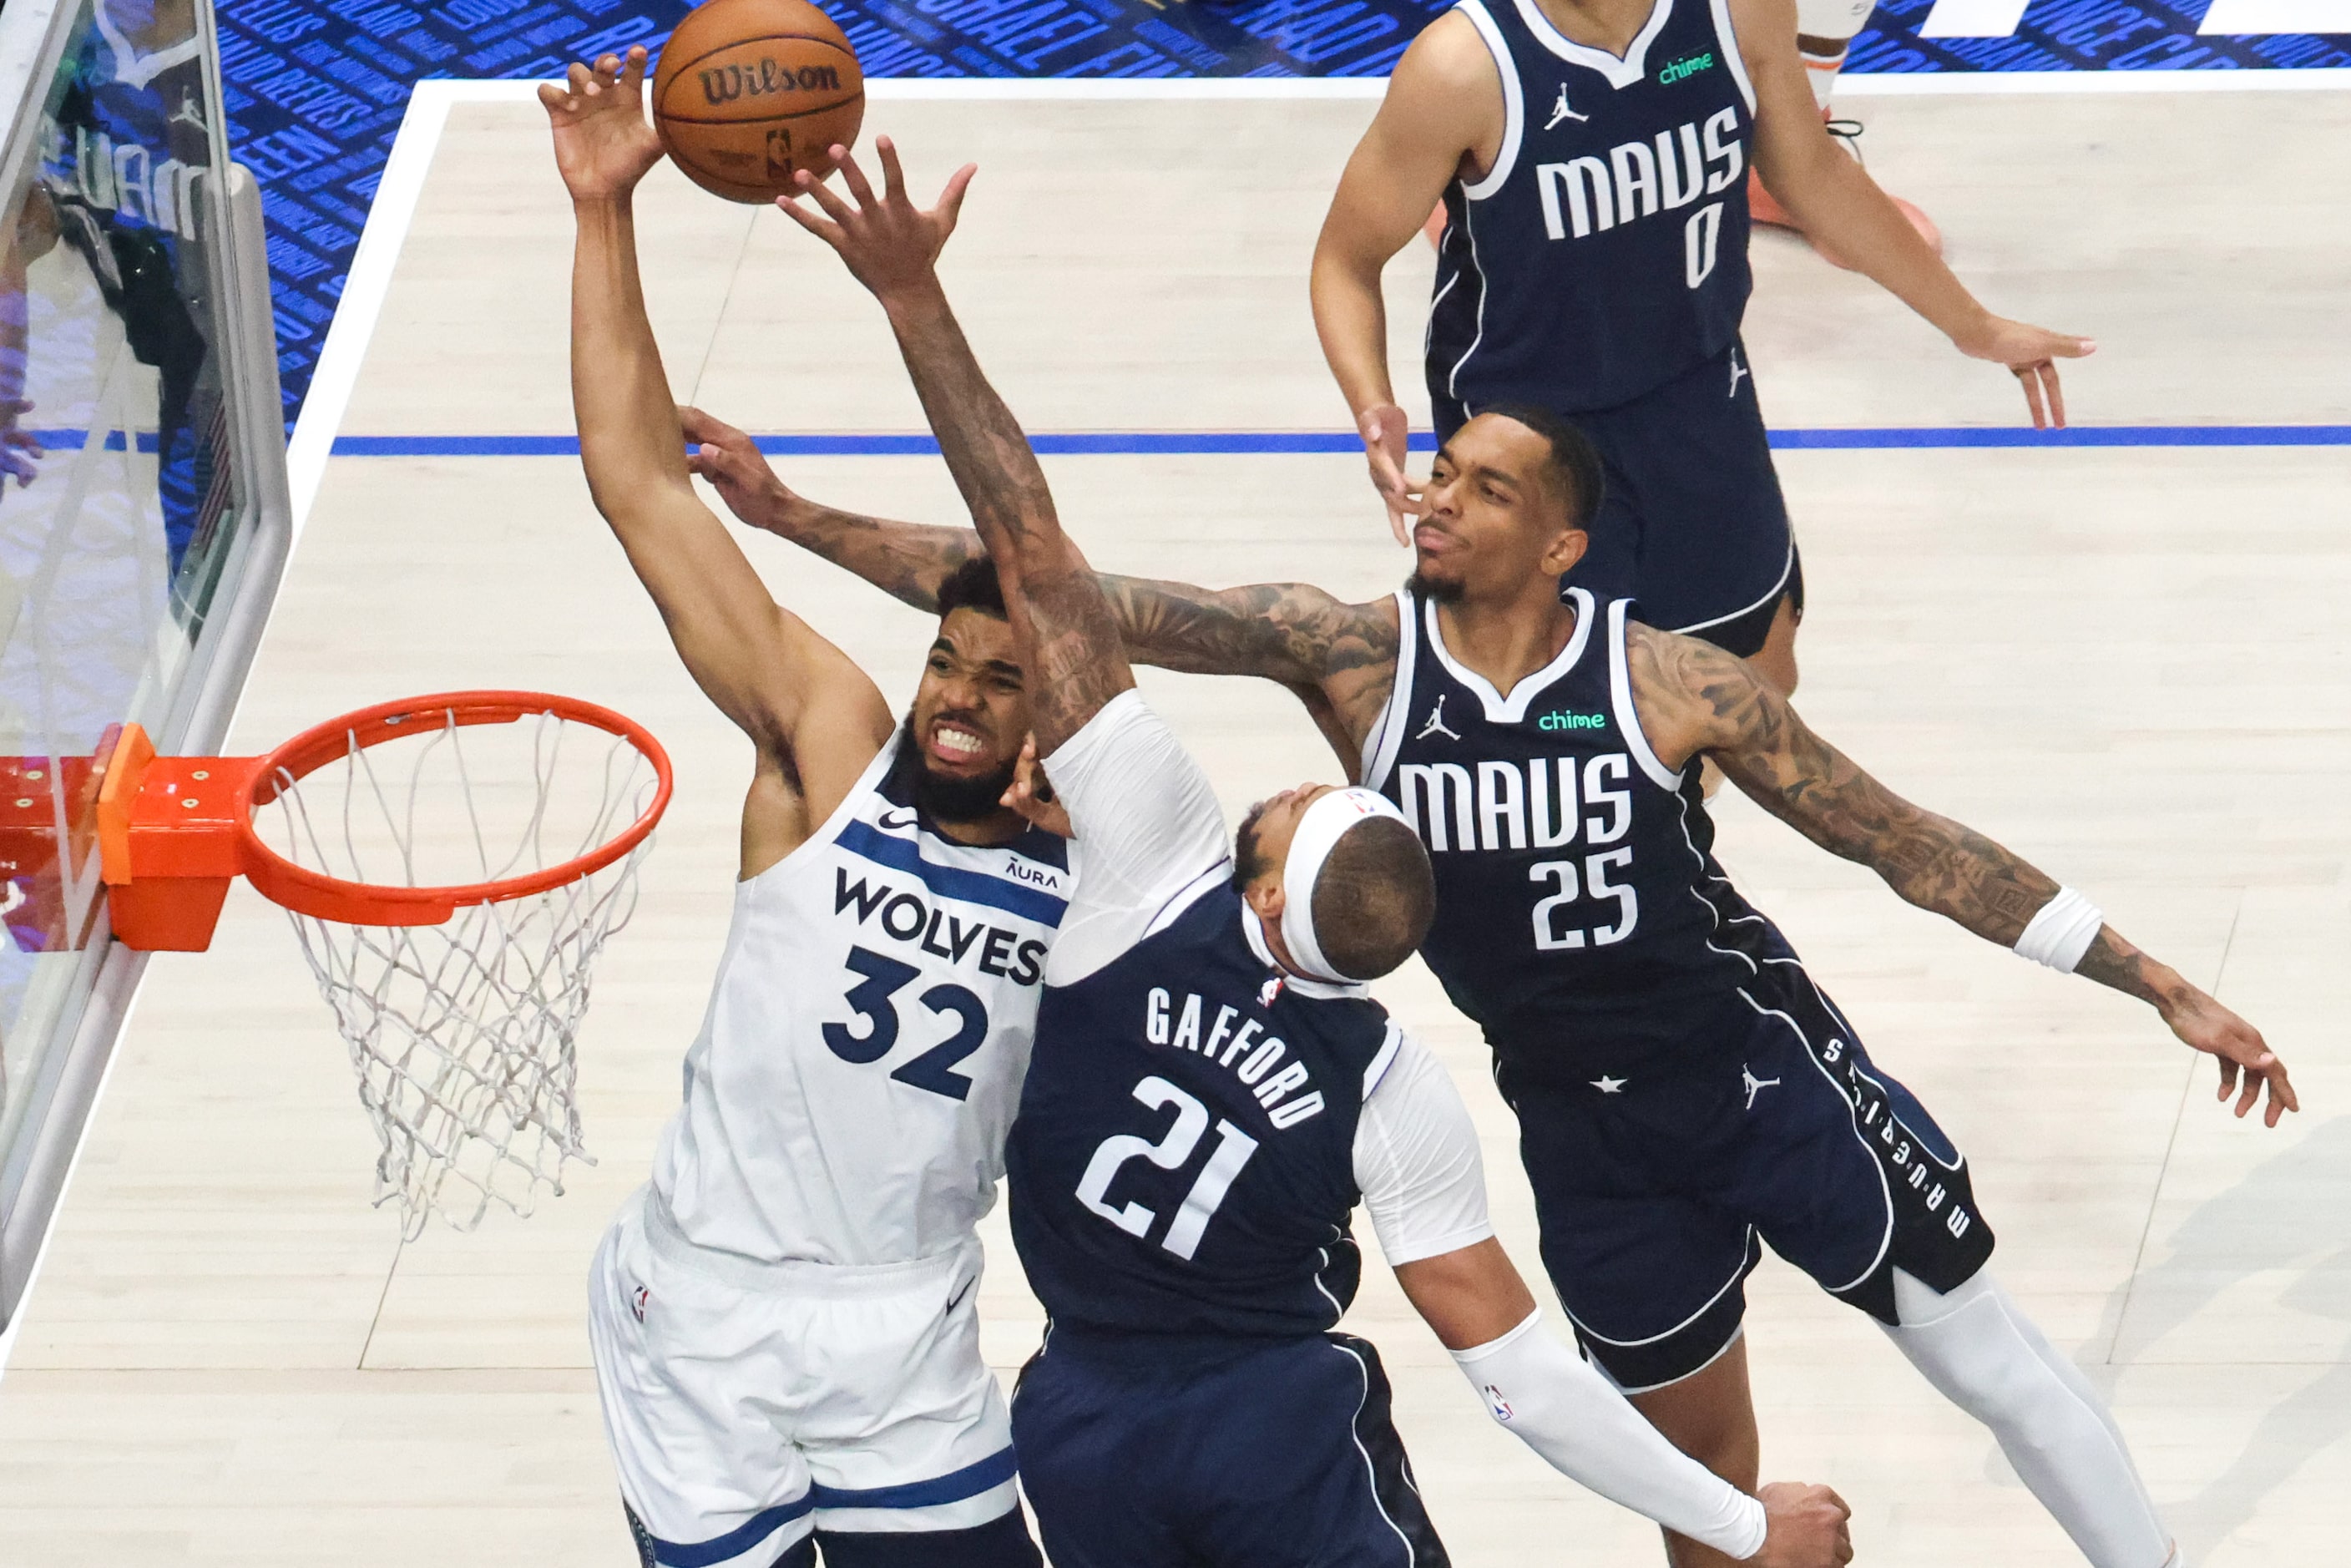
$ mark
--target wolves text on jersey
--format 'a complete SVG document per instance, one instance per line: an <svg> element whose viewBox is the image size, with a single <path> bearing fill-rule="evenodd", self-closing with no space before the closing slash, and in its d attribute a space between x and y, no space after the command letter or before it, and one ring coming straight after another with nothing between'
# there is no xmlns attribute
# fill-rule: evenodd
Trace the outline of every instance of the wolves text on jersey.
<svg viewBox="0 0 2351 1568"><path fill-rule="evenodd" d="M1207 1019L1207 1003L1199 993L1185 992L1180 1006L1167 988L1154 987L1146 993L1143 1035L1147 1043L1196 1052L1230 1070L1269 1112L1272 1126L1282 1130L1313 1117L1326 1107L1321 1092L1311 1089L1311 1072L1301 1061L1284 1061L1290 1050L1281 1038L1264 1035L1264 1023L1228 1005L1217 1004L1213 1020Z"/></svg>
<svg viewBox="0 0 2351 1568"><path fill-rule="evenodd" d="M957 966L970 960L982 974L1008 978L1019 986L1034 985L1041 978L1046 943L977 919L968 923L951 912L932 906L920 894L861 875L853 881L847 868L836 867L835 914L854 907L858 926L877 925L883 935Z"/></svg>

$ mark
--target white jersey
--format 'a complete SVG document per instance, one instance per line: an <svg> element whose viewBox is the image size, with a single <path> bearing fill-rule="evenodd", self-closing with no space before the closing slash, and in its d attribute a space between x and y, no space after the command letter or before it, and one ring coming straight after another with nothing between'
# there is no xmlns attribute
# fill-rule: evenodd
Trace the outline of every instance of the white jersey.
<svg viewBox="0 0 2351 1568"><path fill-rule="evenodd" d="M685 1060L684 1106L662 1136L649 1197L693 1244L752 1259L874 1266L934 1256L960 1244L994 1202L1006 1138L1028 1062L1046 954L1062 917L1072 876L1067 841L1034 828L1002 847L965 846L936 835L914 807L906 770L893 768L905 743L903 731L885 747L824 825L777 864L737 884L732 925L703 1027Z"/></svg>

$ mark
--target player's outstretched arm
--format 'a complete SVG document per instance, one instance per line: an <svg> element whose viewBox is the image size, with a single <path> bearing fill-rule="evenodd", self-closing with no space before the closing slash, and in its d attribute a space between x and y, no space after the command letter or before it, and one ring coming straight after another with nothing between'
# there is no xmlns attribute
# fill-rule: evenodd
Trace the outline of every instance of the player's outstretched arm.
<svg viewBox="0 0 2351 1568"><path fill-rule="evenodd" d="M1547 1332L1531 1294L1499 1242L1490 1238L1468 1248L1396 1267L1398 1282L1480 1395L1491 1417L1571 1479L1691 1540L1761 1568L1832 1568L1853 1559L1846 1504L1827 1486L1771 1482L1751 1499L1676 1448L1574 1351Z"/></svg>
<svg viewBox="0 0 2351 1568"><path fill-rule="evenodd" d="M1020 425L981 371L937 278L935 259L952 233L976 164L952 174L935 207L925 212L912 204L893 141L882 136L875 143L884 172L884 191L878 196L846 148L834 148L851 201L800 173L799 189L822 210L818 217L789 197L778 203L794 220L831 246L885 309L925 413L1001 582L1013 629L1031 653L1032 723L1040 753L1048 757L1134 681L1116 623L1092 570L1061 528L1049 486Z"/></svg>
<svg viewBox="0 0 2351 1568"><path fill-rule="evenodd" d="M2005 365L2020 380L2035 428L2065 426L2066 417L2055 359L2085 357L2095 350L2092 341L1995 316L1979 303L1860 165L1828 135L1794 43L1798 31L1793 0L1730 0L1739 48L1757 95L1754 159L1763 183L1809 236L1891 292L1947 335L1963 354Z"/></svg>
<svg viewBox="0 0 2351 1568"><path fill-rule="evenodd" d="M688 669L699 685L759 747L764 763L793 778L805 809L821 821L891 732L891 715L869 678L820 636L775 603L726 528L695 497L685 467L683 437L644 306L635 251L632 198L635 186L663 154L641 105L645 51L638 47L624 62L613 57L570 68L566 84L539 89L553 131L558 164L574 204L577 230L572 297L572 387L583 462L592 496L654 601Z"/></svg>
<svg viewBox="0 0 2351 1568"><path fill-rule="evenodd" d="M1405 474L1407 419L1394 399L1382 276L1387 262L1421 231L1437 202L1464 162L1491 161L1504 132L1501 81L1486 47L1468 18L1448 12L1430 24L1398 60L1378 113L1349 160L1317 242L1310 279L1312 308L1322 349L1366 446L1373 482L1380 493L1398 544L1411 542L1405 518L1419 515L1419 486Z"/></svg>
<svg viewBox="0 0 2351 1568"><path fill-rule="evenodd" d="M2252 1025L2105 925L2089 902L1983 834L1900 798L1808 728L1787 701L1759 678L1747 663L1698 640L1638 626L1628 629L1628 663L1645 733L1663 764L1677 768L1702 752L1759 804L1829 852L1872 868L1906 901L1942 915L1981 937L2097 981L2154 1006L2179 1040L2219 1059L2221 1100L2237 1095L2236 1114L2247 1115L2267 1088L2266 1124L2300 1107L2284 1066Z"/></svg>
<svg viewBox="0 0 2351 1568"><path fill-rule="evenodd" d="M1180 582L1097 572L1131 661L1189 673L1261 677L1286 686L1307 706L1343 761L1355 766L1364 739L1390 695L1398 644L1394 601L1348 603L1311 584L1280 583L1213 590ZM935 612L940 587L962 562L984 551L976 531L883 519L841 510L797 495L776 474L749 435L701 410L682 407L678 413L688 440L696 444L688 465L714 486L740 521L796 543L918 610Z"/></svg>

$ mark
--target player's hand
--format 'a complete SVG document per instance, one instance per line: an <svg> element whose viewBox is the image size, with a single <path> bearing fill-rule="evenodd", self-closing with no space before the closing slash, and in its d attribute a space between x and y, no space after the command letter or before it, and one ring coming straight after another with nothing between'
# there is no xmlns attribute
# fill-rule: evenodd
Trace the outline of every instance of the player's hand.
<svg viewBox="0 0 2351 1568"><path fill-rule="evenodd" d="M1826 1486L1781 1482L1765 1484L1758 1493L1767 1515L1767 1539L1761 1550L1747 1561L1761 1568L1830 1568L1851 1562L1854 1555L1849 1529L1850 1509L1837 1494Z"/></svg>
<svg viewBox="0 0 2351 1568"><path fill-rule="evenodd" d="M20 399L0 402L0 488L5 488L5 478L14 477L21 487L31 484L38 473L36 460L47 454L35 434L18 427L20 419L36 406L31 402Z"/></svg>
<svg viewBox="0 0 2351 1568"><path fill-rule="evenodd" d="M1076 837L1066 808L1058 802L1039 760L1034 735L1028 737L1016 764L1014 780L998 803L1017 812L1033 825L1068 839Z"/></svg>
<svg viewBox="0 0 2351 1568"><path fill-rule="evenodd" d="M2299 1102L2284 1066L2253 1026L2208 995L2191 987L2183 987L2181 994L2160 1003L2161 1013L2177 1036L2191 1048L2218 1058L2220 1073L2219 1101L2225 1103L2236 1095L2235 1116L2245 1117L2261 1099L2266 1084L2268 1100L2264 1116L2265 1126L2275 1127L2287 1111L2299 1111Z"/></svg>
<svg viewBox="0 0 2351 1568"><path fill-rule="evenodd" d="M632 47L624 59L608 53L590 66L575 62L569 67L564 86L543 82L537 90L552 125L558 168L574 202L608 201L626 195L664 155L660 139L644 115L643 88L647 55L643 46Z"/></svg>
<svg viewBox="0 0 2351 1568"><path fill-rule="evenodd" d="M686 460L689 470L710 483L737 519L757 528L781 532L789 511L801 500L784 485L747 434L691 405L678 405L676 411L682 432L690 447Z"/></svg>
<svg viewBox="0 0 2351 1568"><path fill-rule="evenodd" d="M855 277L887 306L908 293L935 287L935 260L956 228L961 204L977 165L967 163L950 176L934 208L917 209L907 196L904 173L892 139L882 135L874 142L884 173L884 192L878 199L862 169L843 146L831 148L854 204L800 170L796 178L800 194L813 201L824 215L809 211L796 197L778 197L777 204L794 221L836 250Z"/></svg>
<svg viewBox="0 0 2351 1568"><path fill-rule="evenodd" d="M2064 428L2066 423L2061 383L2053 360L2086 357L2096 350L2092 340L2058 333L2024 323L1987 316L1978 329L1954 342L1968 356L2005 364L2021 382L2035 429Z"/></svg>
<svg viewBox="0 0 2351 1568"><path fill-rule="evenodd" d="M1397 544L1409 546L1412 538L1409 518L1416 519L1422 513L1422 483L1410 478L1406 473L1408 423L1405 411L1390 402L1370 406L1358 416L1359 434L1364 442L1372 480L1382 497Z"/></svg>

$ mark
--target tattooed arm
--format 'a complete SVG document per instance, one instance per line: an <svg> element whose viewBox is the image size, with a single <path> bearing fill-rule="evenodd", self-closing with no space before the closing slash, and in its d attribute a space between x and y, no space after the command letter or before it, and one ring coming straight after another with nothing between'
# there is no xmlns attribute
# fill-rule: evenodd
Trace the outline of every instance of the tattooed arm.
<svg viewBox="0 0 2351 1568"><path fill-rule="evenodd" d="M1393 601L1349 604L1311 585L1290 583L1213 591L1178 582L1098 573L1131 660L1189 673L1256 676L1274 681L1297 695L1353 777L1365 737L1388 698L1398 638ZM984 549L973 530L892 521L840 510L798 496L777 476L748 435L695 408L679 409L686 437L698 444L688 465L713 485L741 521L799 544L917 609L935 612L940 588L957 567Z"/></svg>
<svg viewBox="0 0 2351 1568"><path fill-rule="evenodd" d="M1747 663L1702 642L1635 625L1628 629L1628 663L1644 731L1661 762L1679 768L1702 753L1767 810L1827 851L1872 868L1906 901L1944 915L1989 941L2012 947L2036 913L2061 891L2055 880L1972 829L1901 799L1809 729L1791 706L1756 676ZM2284 1067L2252 1026L2105 925L2074 971L2153 1006L2185 1044L2219 1058L2221 1100L2238 1093L2237 1115L2245 1115L2268 1088L2267 1125L2299 1105Z"/></svg>
<svg viewBox="0 0 2351 1568"><path fill-rule="evenodd" d="M781 204L786 214L831 246L884 308L929 424L1000 579L1013 631L1029 653L1031 721L1038 752L1048 758L1134 681L1101 583L1063 530L1044 476L1018 422L983 374L939 284L933 264L950 234L975 167L967 165L951 177L936 207L925 213L912 205L893 142L884 136L876 144L885 175L884 193L878 199L855 162L844 156L840 168L855 204L801 174L799 187L825 214L819 218L793 201Z"/></svg>

